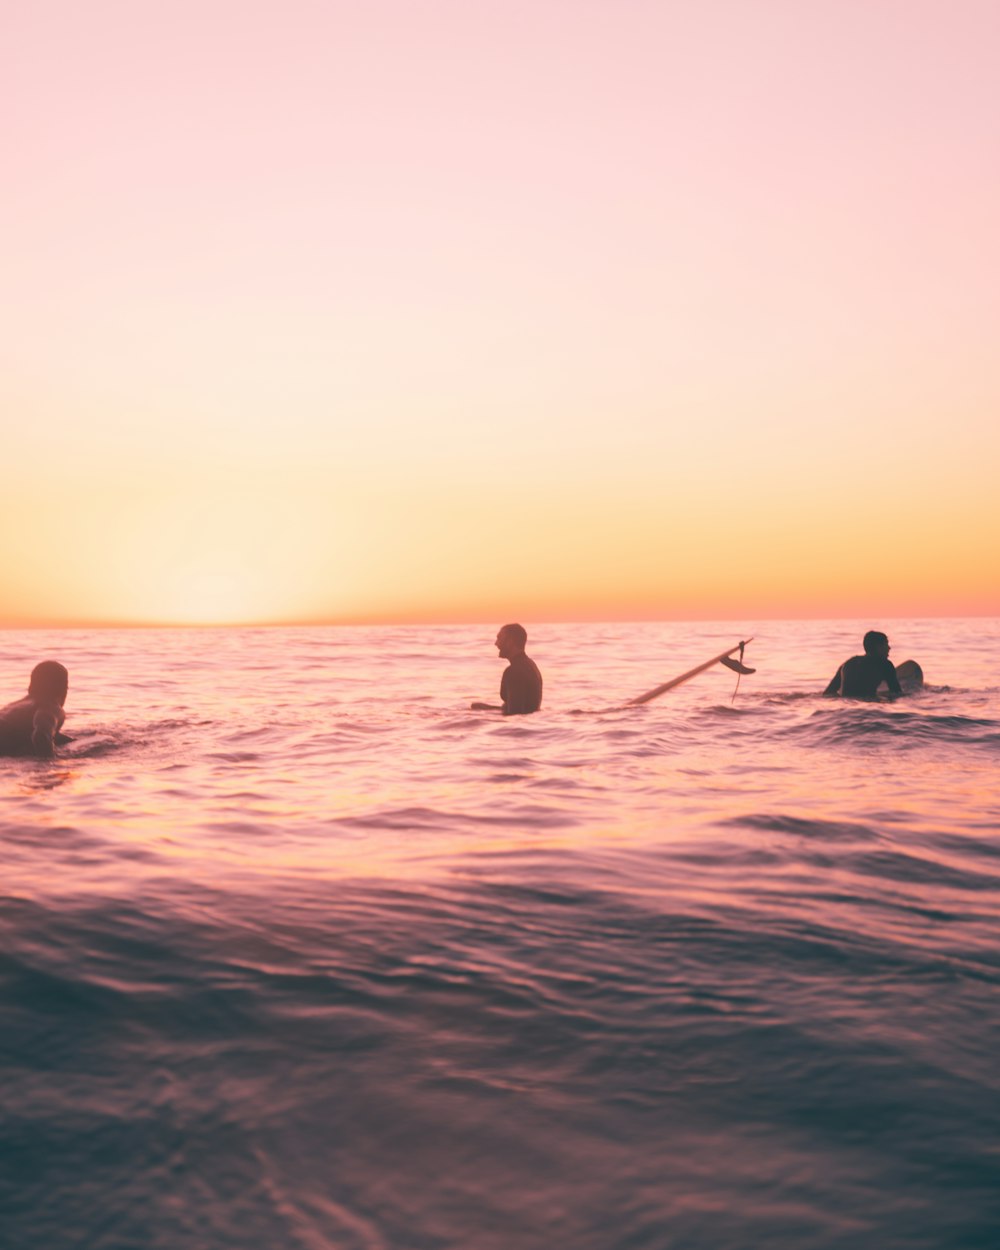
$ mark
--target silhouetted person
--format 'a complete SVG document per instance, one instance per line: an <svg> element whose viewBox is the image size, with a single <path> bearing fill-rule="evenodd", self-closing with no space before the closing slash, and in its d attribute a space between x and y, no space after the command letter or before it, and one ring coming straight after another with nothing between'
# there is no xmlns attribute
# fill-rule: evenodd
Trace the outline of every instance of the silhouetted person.
<svg viewBox="0 0 1000 1250"><path fill-rule="evenodd" d="M43 758L52 758L56 744L67 740L59 731L65 719L63 707L68 689L68 673L63 665L54 661L45 661L36 665L31 674L27 696L0 709L0 754L15 755L33 755Z"/></svg>
<svg viewBox="0 0 1000 1250"><path fill-rule="evenodd" d="M864 654L850 658L842 664L824 692L825 697L838 695L851 698L874 698L881 683L885 682L890 694L897 695L902 693L895 668L889 659L890 646L886 635L878 631L868 631L863 638Z"/></svg>
<svg viewBox="0 0 1000 1250"><path fill-rule="evenodd" d="M475 701L470 707L474 710L500 710L505 715L528 714L539 710L542 697L542 678L538 667L525 653L527 634L521 625L512 623L502 626L497 635L495 642L500 658L508 660L508 665L502 676L500 689L501 707Z"/></svg>

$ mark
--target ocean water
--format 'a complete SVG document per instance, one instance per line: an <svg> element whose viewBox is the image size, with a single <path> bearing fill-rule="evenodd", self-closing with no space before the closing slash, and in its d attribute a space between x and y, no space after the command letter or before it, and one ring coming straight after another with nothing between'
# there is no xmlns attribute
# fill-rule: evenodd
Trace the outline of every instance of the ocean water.
<svg viewBox="0 0 1000 1250"><path fill-rule="evenodd" d="M21 696L32 663L54 657L69 666L68 745L55 761L0 760L3 885L0 901L0 1244L13 1250L483 1250L970 1249L1000 1246L1000 624L997 620L531 625L530 650L546 677L543 711L512 720L467 710L471 699L495 698L501 672L490 627L0 632L0 702ZM888 629L895 659L918 658L928 681L923 692L895 703L838 703L818 694L870 624ZM751 634L749 677L716 668L641 708L621 703Z"/></svg>

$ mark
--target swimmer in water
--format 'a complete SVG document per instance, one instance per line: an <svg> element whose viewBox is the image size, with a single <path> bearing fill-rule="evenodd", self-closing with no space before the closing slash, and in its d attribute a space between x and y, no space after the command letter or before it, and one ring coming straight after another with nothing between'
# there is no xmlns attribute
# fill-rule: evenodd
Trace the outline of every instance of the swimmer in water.
<svg viewBox="0 0 1000 1250"><path fill-rule="evenodd" d="M824 695L828 697L839 695L843 697L869 699L875 698L880 684L884 682L892 695L898 695L902 693L895 667L889 659L890 645L886 634L873 630L865 634L863 641L864 654L852 657L842 664L824 691Z"/></svg>
<svg viewBox="0 0 1000 1250"><path fill-rule="evenodd" d="M27 696L0 709L0 755L33 755L40 758L52 758L57 744L67 740L59 731L65 719L63 707L68 692L68 672L63 665L55 661L42 661L32 670Z"/></svg>
<svg viewBox="0 0 1000 1250"><path fill-rule="evenodd" d="M506 715L530 714L539 710L542 698L542 678L538 667L525 653L527 634L522 625L511 623L501 627L495 641L499 657L508 661L508 666L502 675L500 693L502 702L500 706L477 702L471 705L472 710L497 710Z"/></svg>

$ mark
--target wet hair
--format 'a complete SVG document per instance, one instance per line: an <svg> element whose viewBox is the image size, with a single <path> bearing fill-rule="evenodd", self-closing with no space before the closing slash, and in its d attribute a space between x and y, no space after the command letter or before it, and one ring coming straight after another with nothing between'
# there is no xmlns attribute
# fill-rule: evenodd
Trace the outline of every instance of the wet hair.
<svg viewBox="0 0 1000 1250"><path fill-rule="evenodd" d="M888 639L886 634L879 631L871 630L864 635L863 642L863 647L866 654L873 654L877 648L888 645Z"/></svg>
<svg viewBox="0 0 1000 1250"><path fill-rule="evenodd" d="M49 660L40 663L32 670L29 685L29 696L47 699L54 699L61 704L65 698L68 690L68 671L61 663Z"/></svg>
<svg viewBox="0 0 1000 1250"><path fill-rule="evenodd" d="M505 634L520 648L524 648L527 641L527 633L522 625L515 623L511 623L503 625L501 632Z"/></svg>

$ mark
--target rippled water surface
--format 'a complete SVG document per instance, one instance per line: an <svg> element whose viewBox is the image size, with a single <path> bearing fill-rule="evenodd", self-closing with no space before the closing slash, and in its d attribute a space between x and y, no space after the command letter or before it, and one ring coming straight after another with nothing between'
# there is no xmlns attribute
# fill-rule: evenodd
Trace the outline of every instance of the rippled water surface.
<svg viewBox="0 0 1000 1250"><path fill-rule="evenodd" d="M21 1250L163 1248L722 1250L729 1247L952 1248L1000 1246L1000 622L983 620L537 626L528 647L546 677L544 710L512 720L466 710L471 699L495 698L500 676L491 627L0 632L0 702L21 696L32 663L54 657L70 667L67 731L76 737L56 761L0 760L3 882L0 957L0 1244ZM817 695L871 623L888 629L895 659L918 658L928 687L898 703L839 703ZM716 668L641 708L621 703L751 634L749 677Z"/></svg>

